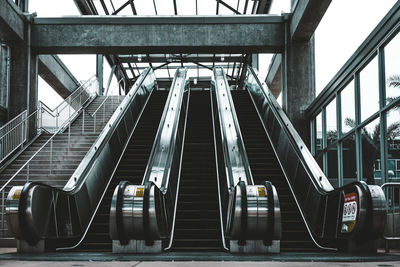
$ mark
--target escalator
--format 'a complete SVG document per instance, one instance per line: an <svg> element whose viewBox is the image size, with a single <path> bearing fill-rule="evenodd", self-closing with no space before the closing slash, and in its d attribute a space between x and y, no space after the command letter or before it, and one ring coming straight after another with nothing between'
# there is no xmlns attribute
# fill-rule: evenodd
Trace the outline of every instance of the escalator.
<svg viewBox="0 0 400 267"><path fill-rule="evenodd" d="M192 91L189 106L185 138L184 150L182 166L175 226L174 239L172 247L173 251L218 251L222 250L220 223L219 216L218 193L212 126L212 119L210 99L210 90L205 91Z"/></svg>
<svg viewBox="0 0 400 267"><path fill-rule="evenodd" d="M251 99L248 91L243 90L239 91L231 91L231 92L245 145L255 184L261 184L266 178L273 183L277 190L280 202L282 221L282 228L281 251L308 251L318 249L312 241L307 231L306 227L297 207L293 196L272 148L256 110Z"/></svg>
<svg viewBox="0 0 400 267"><path fill-rule="evenodd" d="M115 188L121 180L127 180L134 184L141 184L153 143L168 94L168 91L153 91L133 134L123 155L111 182L107 190L97 213L85 239L81 246L76 250L83 251L111 251L112 247L112 243L109 234L109 214L112 195Z"/></svg>

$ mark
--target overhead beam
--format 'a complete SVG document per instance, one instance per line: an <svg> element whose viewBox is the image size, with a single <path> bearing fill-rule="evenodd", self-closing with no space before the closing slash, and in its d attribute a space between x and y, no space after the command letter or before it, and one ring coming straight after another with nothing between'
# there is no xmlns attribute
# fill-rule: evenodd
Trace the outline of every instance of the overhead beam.
<svg viewBox="0 0 400 267"><path fill-rule="evenodd" d="M261 15L257 16L238 15L234 16L178 16L128 16L105 17L80 16L61 18L35 18L32 27L32 45L38 53L96 53L101 54L174 53L281 53L284 46L284 20L282 16Z"/></svg>
<svg viewBox="0 0 400 267"><path fill-rule="evenodd" d="M260 0L259 5L258 5L256 13L259 14L268 14L270 10L272 4L272 0Z"/></svg>
<svg viewBox="0 0 400 267"><path fill-rule="evenodd" d="M117 66L115 74L119 81L122 77L128 83L129 83L129 78L126 72L120 64L118 60L115 55L106 55L105 57L110 66L118 65ZM96 9L92 4L90 1L84 0L74 0L74 2L82 15L98 15L98 13ZM131 7L133 11L134 14L135 12L135 6L131 4ZM133 1L128 1L124 4L128 3L128 4L132 2L133 4ZM114 11L119 13L119 10ZM130 87L130 84L127 86ZM123 8L125 7L123 4Z"/></svg>
<svg viewBox="0 0 400 267"><path fill-rule="evenodd" d="M303 1L298 1L294 11L291 18L290 31L291 39L295 41L309 41L313 35L316 29L329 6L332 0L301 0Z"/></svg>
<svg viewBox="0 0 400 267"><path fill-rule="evenodd" d="M60 95L64 98L68 97L80 84L79 82L73 75L69 70L63 63L59 57L55 55L40 55L38 62L38 72L41 77Z"/></svg>
<svg viewBox="0 0 400 267"><path fill-rule="evenodd" d="M167 60L165 56L159 56L141 57L139 61L138 56L130 56L132 55L124 56L118 56L120 63L163 63L167 61L172 63L175 62L191 62L195 61L196 62L213 62L211 61L220 62L240 62L243 57L241 56L232 56L226 55L222 58L219 56L213 57L215 56L189 56L185 57L175 56L170 56Z"/></svg>
<svg viewBox="0 0 400 267"><path fill-rule="evenodd" d="M280 94L282 89L281 76L281 71L282 55L280 54L275 54L270 63L268 73L266 77L265 81L267 85L270 89L275 98L278 98Z"/></svg>
<svg viewBox="0 0 400 267"><path fill-rule="evenodd" d="M16 5L12 1L8 0L1 0L0 3L0 41L15 41L24 39L24 22L22 13Z"/></svg>

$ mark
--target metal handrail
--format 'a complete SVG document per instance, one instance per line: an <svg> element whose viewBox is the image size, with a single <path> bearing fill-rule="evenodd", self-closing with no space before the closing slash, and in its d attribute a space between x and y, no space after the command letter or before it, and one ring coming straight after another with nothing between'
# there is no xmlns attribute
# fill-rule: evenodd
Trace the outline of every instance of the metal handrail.
<svg viewBox="0 0 400 267"><path fill-rule="evenodd" d="M110 131L103 130L99 137L92 146L92 149L86 154L84 158L69 180L64 188L60 192L70 193L81 184L85 182L80 179L74 179L74 177L83 177L85 174L85 167L90 166L89 162L96 156L93 154L88 154L92 151L96 151L97 149L92 150L97 147L101 147L101 145L105 140ZM57 251L68 250L75 249L82 243L86 236L90 228L100 206L103 200L105 194L107 190L104 190L101 196L87 225L83 231L83 233L79 240L74 244L68 247L64 247L56 248ZM127 95L130 98L125 98L123 102L119 105L126 106L130 100L134 98L138 93L138 89L143 83L148 76L150 72L150 68L142 72L140 76L137 80L134 86L132 87ZM129 142L126 142L123 148L120 156L109 178L106 188L108 188L120 162L128 146ZM120 119L121 113L115 114L110 118L109 123L116 125L119 119ZM137 121L127 139L130 140L137 125ZM149 97L144 104L145 107L148 103ZM144 109L140 112L139 119L142 115Z"/></svg>
<svg viewBox="0 0 400 267"><path fill-rule="evenodd" d="M28 159L16 172L0 189L0 191L4 190L5 187L23 170L32 160L37 154L41 152L44 147L50 142L52 142L54 137L62 131L66 125L70 125L71 121L71 117L76 114L71 114L73 115L69 117L69 119L64 122L46 142ZM24 123L28 120L35 115L40 114L43 112L47 112L50 115L54 117L54 115L46 109L48 108L45 104L46 108L45 110L41 105L44 103L40 102L39 108L32 113L28 116L27 117L24 122L19 123L21 124ZM29 172L27 175L27 179L29 179ZM78 111L75 111L75 113L79 113L79 109ZM41 128L43 128L43 125L40 125ZM37 117L38 122L40 122L41 118L40 121ZM63 100L62 104L66 102L64 101ZM72 98L76 100L76 97ZM59 107L61 104L57 106ZM83 84L87 84L87 81L86 83ZM83 88L85 87L80 87Z"/></svg>
<svg viewBox="0 0 400 267"><path fill-rule="evenodd" d="M84 109L83 111L82 130L83 134L85 131L85 114L87 113L90 117L94 119L93 126L93 132L97 131L96 130L97 113L99 112L102 107L103 109L103 115L102 120L103 118L103 124L105 121L105 109L109 99L111 98L112 99L111 104L111 106L115 105L114 100L111 95L107 94L107 95L105 98L96 109L92 114L91 114ZM123 79L122 77L118 82L116 86L114 88L118 87Z"/></svg>
<svg viewBox="0 0 400 267"><path fill-rule="evenodd" d="M149 161L145 170L143 179L142 183L143 185L148 182L153 182L160 190L164 195L168 189L169 179L169 174L170 170L166 171L165 172L165 168L171 168L171 166L163 166L162 175L162 179L157 181L157 179L154 180L151 175L153 171L153 167L161 162L156 160L161 160L160 155L158 144L162 141L161 135L162 136L168 114L169 114L168 110L170 106L172 98L174 95L170 93L165 105L165 107L159 125L153 146L149 157ZM181 78L183 83L179 85L180 88L184 88L187 79L187 70L179 67L176 71L174 79L170 89L171 91L175 90L175 85L178 79ZM177 125L176 123L171 126L172 130L171 134L173 144L175 144L175 138L178 133ZM168 153L166 157L169 159L173 155L174 149L168 149ZM181 108L177 108L178 112L174 113L176 119L180 119ZM181 99L180 105L182 105L184 97L184 89L182 91L179 91ZM179 76L183 70L183 76L179 78ZM174 147L171 143L169 147ZM161 172L157 167L158 171L156 172ZM169 128L169 126L166 127Z"/></svg>
<svg viewBox="0 0 400 267"><path fill-rule="evenodd" d="M0 128L0 133L7 129L7 132L2 134L0 138L1 149L0 154L1 152L0 164L6 159L27 140L26 128L26 124L27 110L25 110L6 124ZM10 146L7 141L10 137L11 133L13 133L11 142ZM21 132L18 128L21 124L21 123L25 123L21 128ZM16 136L21 140L14 142ZM22 121L18 123L19 119ZM17 123L16 126L12 124ZM7 128L11 127L11 129Z"/></svg>
<svg viewBox="0 0 400 267"><path fill-rule="evenodd" d="M280 121L279 122L282 126L285 131L289 132L288 136L293 138L295 140L289 140L295 143L294 147L301 151L298 153L304 157L304 152L307 156L311 155L306 146L294 128L290 121L280 107L276 100L272 95L265 83L261 83L258 78L257 73L253 69L249 67L248 70L254 77L264 96L268 100L269 105ZM315 245L322 249L337 251L337 248L327 247L321 244L315 239L312 231L308 221L296 196L292 186L287 176L285 170L283 172L288 183L289 188L293 196L301 216L304 222L308 232L311 238ZM311 172L313 177L312 182L313 186L318 190L322 189L322 191L327 192L334 190L325 176L321 170L320 173L319 180L315 178L315 173ZM300 161L306 169L308 169L307 160L306 164L302 161ZM283 166L278 157L276 157L283 171ZM256 105L253 98L254 97L250 97L255 107ZM263 120L260 115L258 110L256 109L261 121ZM272 147L276 155L277 153L273 145ZM268 133L267 129L265 129L265 125L263 124L264 130ZM311 162L312 167L316 162ZM270 139L269 135L267 134L268 138Z"/></svg>
<svg viewBox="0 0 400 267"><path fill-rule="evenodd" d="M243 140L236 113L234 104L230 94L229 87L224 71L222 67L216 67L213 72L213 80L215 84L215 92L219 117L221 134L225 161L227 174L228 188L232 189L243 179L247 185L254 185L254 181L252 175L251 170ZM229 115L224 117L223 113L224 109L221 105L224 99L226 99L229 106L224 108ZM227 129L233 129L230 133L233 137L236 133L236 138L230 138L233 142L229 143L228 134ZM217 79L218 77L223 80L221 85L217 84ZM236 151L237 153L235 158L231 158L232 156L231 151ZM227 92L222 93L220 88L221 87L225 88ZM233 161L237 163L237 166L232 166ZM234 176L233 169L236 169ZM223 123L229 123L229 125Z"/></svg>
<svg viewBox="0 0 400 267"><path fill-rule="evenodd" d="M181 171L184 150L186 137L186 128L188 115L188 111L190 102L190 95L191 91L189 88L188 93L188 94L185 118L184 123L185 126L183 130L182 146L181 151L180 158L179 160L181 164L180 165L178 173L177 184L176 188L177 188L176 194L175 197L175 203L173 212L172 221L171 233L168 245L163 251L167 251L171 249L172 247L174 235L176 220L179 193L180 189Z"/></svg>
<svg viewBox="0 0 400 267"><path fill-rule="evenodd" d="M58 105L51 111L53 111L57 110L60 106L64 104L64 102L71 103L72 103L72 101L68 102L70 97L71 98L72 98L74 94L80 90L87 88L85 87L88 83L92 83L95 80L97 80L97 76L96 75L92 75L89 79L82 84L73 92L62 102ZM74 98L75 100L75 97Z"/></svg>
<svg viewBox="0 0 400 267"><path fill-rule="evenodd" d="M229 251L228 246L227 248L224 231L224 226L222 210L222 202L220 186L219 167L218 160L217 143L215 121L212 94L211 89L210 91L210 99L211 105L210 103L212 119L213 127L213 132L214 150L216 170L217 185L218 193L219 214L220 220L221 237L223 245L223 247L225 251Z"/></svg>
<svg viewBox="0 0 400 267"><path fill-rule="evenodd" d="M397 213L398 211L400 216L400 182L389 182L381 185L382 190L385 192L386 202L386 211L389 216L391 210L393 215L397 209L393 203L394 191L393 194L389 194L388 190L389 191L390 189L395 190L397 187L398 197L398 204ZM393 240L400 240L400 236L389 236L383 235L383 237L386 241ZM394 215L392 224L393 228L396 225ZM394 233L394 229L392 229L393 231ZM389 208L392 207L391 209Z"/></svg>

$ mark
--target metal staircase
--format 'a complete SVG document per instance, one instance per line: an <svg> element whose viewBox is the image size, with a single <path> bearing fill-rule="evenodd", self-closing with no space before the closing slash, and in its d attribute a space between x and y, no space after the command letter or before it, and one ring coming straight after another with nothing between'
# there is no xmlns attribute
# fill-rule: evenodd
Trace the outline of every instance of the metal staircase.
<svg viewBox="0 0 400 267"><path fill-rule="evenodd" d="M41 182L59 188L63 188L85 155L96 139L98 135L121 101L123 100L124 96L98 96L88 104L70 125L70 127L64 127L64 131L56 135L44 132L14 160L4 169L0 175L0 185L3 186L8 182L1 192L0 196L2 199L0 209L2 213L0 219L1 233L1 237L9 237L6 221L4 216L5 212L5 200L10 189L14 186L23 185L28 181ZM23 166L30 160L29 165Z"/></svg>

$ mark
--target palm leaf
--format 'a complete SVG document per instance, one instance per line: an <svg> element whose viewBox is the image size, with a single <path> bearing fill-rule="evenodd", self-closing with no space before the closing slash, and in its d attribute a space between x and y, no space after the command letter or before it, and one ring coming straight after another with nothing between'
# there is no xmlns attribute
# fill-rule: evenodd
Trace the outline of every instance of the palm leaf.
<svg viewBox="0 0 400 267"><path fill-rule="evenodd" d="M395 74L391 76L387 79L387 83L388 83L390 87L400 87L400 76L399 74Z"/></svg>

